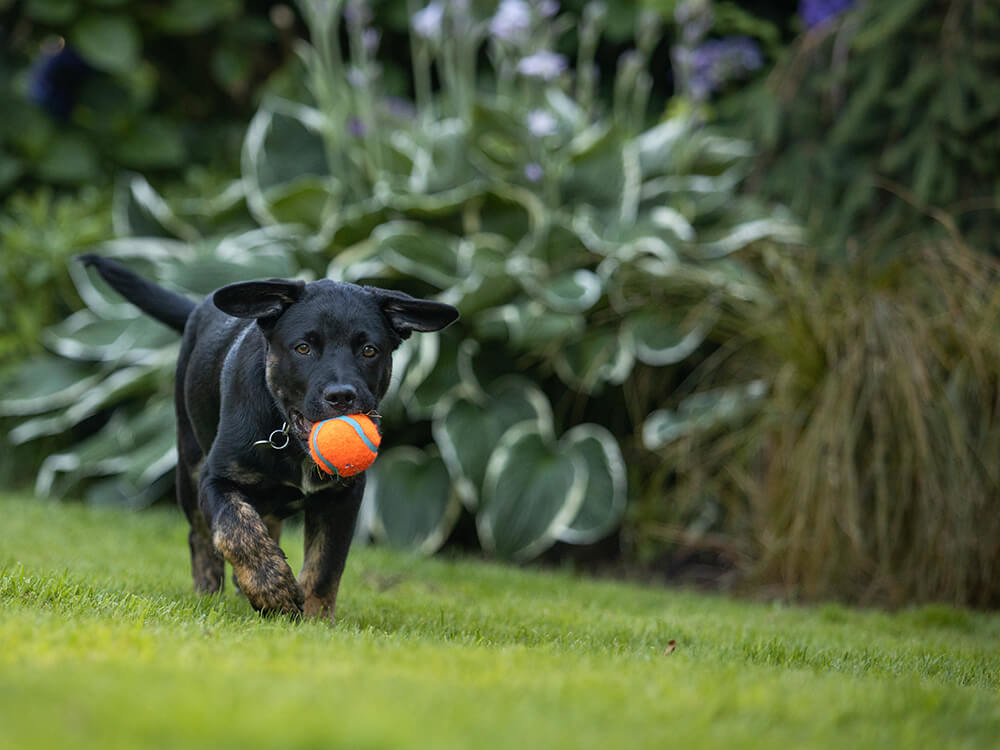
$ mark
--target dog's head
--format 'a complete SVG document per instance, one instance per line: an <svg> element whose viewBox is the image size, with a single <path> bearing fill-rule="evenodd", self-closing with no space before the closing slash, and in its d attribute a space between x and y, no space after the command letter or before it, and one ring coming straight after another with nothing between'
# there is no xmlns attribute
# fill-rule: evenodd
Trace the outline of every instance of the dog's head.
<svg viewBox="0 0 1000 750"><path fill-rule="evenodd" d="M390 384L392 352L413 332L437 331L456 321L460 312L449 304L414 298L401 292L325 280L311 283L276 279L232 284L215 291L213 303L224 312L237 317L256 319L267 341L266 383L296 436L305 441L314 422L342 415L374 412Z"/></svg>

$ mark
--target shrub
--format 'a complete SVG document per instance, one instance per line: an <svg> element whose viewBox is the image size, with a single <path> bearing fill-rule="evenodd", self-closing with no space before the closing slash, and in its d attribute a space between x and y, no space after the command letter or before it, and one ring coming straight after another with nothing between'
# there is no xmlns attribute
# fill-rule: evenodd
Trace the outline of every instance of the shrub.
<svg viewBox="0 0 1000 750"><path fill-rule="evenodd" d="M5 301L0 310L0 363L40 351L42 331L80 303L65 273L65 264L76 248L98 242L111 237L110 196L107 191L84 189L75 195L57 196L51 188L42 188L34 192L15 194L5 202L4 212L0 216L0 245L3 249L3 260L0 264L0 296Z"/></svg>
<svg viewBox="0 0 1000 750"><path fill-rule="evenodd" d="M675 408L652 415L643 430L647 446L659 450L679 476L672 520L666 506L646 509L654 535L665 536L677 523L677 506L704 509L704 498L715 498L727 512L727 529L735 540L723 546L743 560L756 583L775 584L787 593L808 598L834 597L899 605L920 600L995 607L1000 600L1000 553L995 541L1000 533L1000 479L994 459L1000 449L1000 344L996 335L1000 304L1000 267L960 244L928 248L888 266L860 260L848 267L822 268L774 252L764 278L775 304L764 314L754 309L741 344L705 376L719 387L675 400Z"/></svg>
<svg viewBox="0 0 1000 750"><path fill-rule="evenodd" d="M239 133L252 108L251 93L283 60L280 29L249 1L229 0L222 2L112 3L96 0L0 3L0 27L5 35L0 61L0 99L4 114L0 122L0 193L38 183L75 186L110 181L115 170L122 167L150 171L176 171L192 161L231 165L238 151Z"/></svg>
<svg viewBox="0 0 1000 750"><path fill-rule="evenodd" d="M818 22L791 46L761 88L733 102L742 130L763 146L764 153L748 186L790 206L804 220L815 241L834 255L849 244L886 252L910 241L920 247L929 232L948 237L957 231L975 247L996 254L1000 212L995 199L1000 162L1000 82L995 74L1000 56L995 40L1000 36L1000 5L956 0L885 0L857 4L843 15L826 15L848 3L810 3L805 19Z"/></svg>
<svg viewBox="0 0 1000 750"><path fill-rule="evenodd" d="M215 203L166 202L140 177L120 184L116 226L141 234L97 248L144 265L146 272L184 290L199 292L247 276L305 274L396 287L456 304L464 320L444 334L407 342L396 355L395 376L385 407L386 440L373 477L360 532L431 552L445 541L462 510L473 514L482 546L504 558L529 559L559 540L575 543L593 541L615 530L625 506L628 457L640 451L632 431L670 391L675 371L729 335L719 324L728 307L762 303L762 289L740 254L755 242L796 240L797 227L779 212L736 193L751 151L745 142L720 137L682 116L646 126L650 50L658 38L653 16L642 16L636 49L621 57L610 109L595 95L592 53L601 30L601 7L589 6L579 27L582 52L573 74L557 46L559 33L573 25L563 16L539 22L552 6L518 4L529 24L506 28L470 12L468 4L432 2L412 18L413 103L387 98L375 56L379 38L361 4L303 3L313 42L300 48L312 97L306 101L265 100L246 131L240 180ZM114 408L112 422L84 444L47 460L38 476L39 490L64 490L92 472L112 478L90 488L102 497L148 498L172 463L167 386L174 346L79 268L73 274L88 308L51 330L48 341L61 358L46 362L51 373L82 371L92 384L82 399L63 402L34 398L40 383L7 392L41 408L12 434L20 442L64 429L91 414ZM205 214L237 216L242 199L258 226L222 236L205 233ZM474 61L485 52L493 73L479 76Z"/></svg>

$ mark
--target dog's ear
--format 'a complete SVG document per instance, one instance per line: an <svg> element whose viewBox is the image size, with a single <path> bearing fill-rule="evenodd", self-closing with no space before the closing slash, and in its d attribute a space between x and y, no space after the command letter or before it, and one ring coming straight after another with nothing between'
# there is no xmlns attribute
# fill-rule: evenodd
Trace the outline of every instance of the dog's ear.
<svg viewBox="0 0 1000 750"><path fill-rule="evenodd" d="M301 299L305 290L305 282L279 279L261 281L239 282L222 287L213 294L213 303L222 311L235 317L256 319L261 322L277 318L291 305Z"/></svg>
<svg viewBox="0 0 1000 750"><path fill-rule="evenodd" d="M380 307L389 320L393 328L402 339L408 338L412 332L425 332L441 330L457 320L460 313L454 306L444 303L416 298L401 292L370 287L376 298Z"/></svg>

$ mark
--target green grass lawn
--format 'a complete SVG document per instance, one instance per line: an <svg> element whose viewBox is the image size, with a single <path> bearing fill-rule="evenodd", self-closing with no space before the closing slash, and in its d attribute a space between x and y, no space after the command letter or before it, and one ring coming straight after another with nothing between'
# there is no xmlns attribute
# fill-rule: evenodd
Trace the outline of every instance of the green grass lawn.
<svg viewBox="0 0 1000 750"><path fill-rule="evenodd" d="M564 573L513 569L472 561L416 559L381 549L355 548L341 590L338 625L259 618L231 588L219 597L199 598L190 591L185 523L179 513L102 510L3 496L0 503L0 743L2 748L355 748L748 748L993 748L1000 743L1000 616L928 606L895 614L856 611L834 605L806 608L750 603L681 591L578 579ZM294 568L301 561L301 537L292 530L283 541Z"/></svg>

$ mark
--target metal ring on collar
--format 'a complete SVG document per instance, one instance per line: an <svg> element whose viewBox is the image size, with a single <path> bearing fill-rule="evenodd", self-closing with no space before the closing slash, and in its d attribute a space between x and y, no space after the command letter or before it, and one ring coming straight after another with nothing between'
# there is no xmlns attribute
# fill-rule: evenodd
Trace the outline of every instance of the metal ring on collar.
<svg viewBox="0 0 1000 750"><path fill-rule="evenodd" d="M289 425L287 422L283 424L281 429L277 429L271 432L269 436L266 440L260 440L253 443L254 446L267 444L276 450L281 450L287 447L290 441L289 432Z"/></svg>

